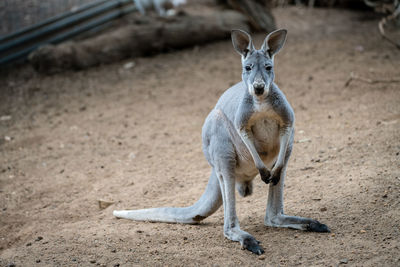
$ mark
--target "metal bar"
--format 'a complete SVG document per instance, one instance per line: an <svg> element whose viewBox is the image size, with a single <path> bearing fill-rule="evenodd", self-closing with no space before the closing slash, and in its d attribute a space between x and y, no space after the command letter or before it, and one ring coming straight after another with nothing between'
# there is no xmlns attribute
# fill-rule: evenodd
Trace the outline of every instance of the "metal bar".
<svg viewBox="0 0 400 267"><path fill-rule="evenodd" d="M30 47L17 52L13 54L7 56L0 59L0 65L4 65L21 58L27 56L31 52L38 48L40 46L47 44L56 44L68 39L81 33L91 29L118 17L126 14L136 10L136 6L131 6L121 10L114 11L90 22L86 24L75 28L69 31L56 36L48 40L35 44Z"/></svg>
<svg viewBox="0 0 400 267"><path fill-rule="evenodd" d="M7 42L0 46L0 53L5 51L13 47L17 46L34 39L50 33L68 26L70 26L85 19L95 16L104 12L132 1L130 0L117 0L113 1L108 1L101 5L94 8L72 16L64 19L53 24L44 27L35 32L26 35L14 40Z"/></svg>
<svg viewBox="0 0 400 267"><path fill-rule="evenodd" d="M31 26L26 27L7 35L3 36L0 37L0 42L3 42L7 40L15 38L21 35L35 30L44 26L65 18L82 12L86 10L99 5L102 4L108 0L98 0L100 1L91 2L83 5L79 7L75 10L62 13L47 19Z"/></svg>

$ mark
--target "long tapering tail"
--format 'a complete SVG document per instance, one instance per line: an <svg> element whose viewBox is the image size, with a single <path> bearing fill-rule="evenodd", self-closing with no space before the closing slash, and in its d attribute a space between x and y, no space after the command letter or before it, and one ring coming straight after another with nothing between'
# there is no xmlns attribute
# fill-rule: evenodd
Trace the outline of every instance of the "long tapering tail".
<svg viewBox="0 0 400 267"><path fill-rule="evenodd" d="M213 169L205 191L199 200L191 206L187 207L170 207L154 208L134 210L114 210L113 215L119 218L122 218L140 221L162 222L175 223L181 223L194 224L199 222L214 213L222 204L222 199L219 182Z"/></svg>

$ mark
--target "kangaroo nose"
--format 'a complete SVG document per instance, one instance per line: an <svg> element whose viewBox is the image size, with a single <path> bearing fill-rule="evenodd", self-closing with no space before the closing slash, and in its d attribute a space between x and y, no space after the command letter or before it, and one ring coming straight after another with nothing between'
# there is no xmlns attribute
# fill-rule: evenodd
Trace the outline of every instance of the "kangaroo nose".
<svg viewBox="0 0 400 267"><path fill-rule="evenodd" d="M264 89L265 85L264 83L255 83L253 84L254 90L256 95L260 95L264 93Z"/></svg>

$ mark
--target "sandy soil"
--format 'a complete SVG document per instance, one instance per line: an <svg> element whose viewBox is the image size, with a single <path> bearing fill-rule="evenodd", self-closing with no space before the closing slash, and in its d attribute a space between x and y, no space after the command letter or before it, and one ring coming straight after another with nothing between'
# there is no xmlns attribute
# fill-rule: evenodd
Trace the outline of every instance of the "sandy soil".
<svg viewBox="0 0 400 267"><path fill-rule="evenodd" d="M315 218L332 227L331 235L265 227L263 223L268 187L257 177L253 197L237 198L240 226L261 241L266 252L261 258L241 249L239 244L225 239L222 232L223 214L221 209L199 225L181 225L138 222L114 219L112 209L189 205L198 199L206 185L210 170L201 150L201 129L204 119L224 90L240 80L240 61L229 40L205 46L148 58L141 58L79 72L73 72L50 76L37 75L28 67L13 71L1 77L0 136L0 266L182 266L205 265L228 266L335 266L343 264L358 266L400 266L400 104L400 83L368 83L355 80L345 87L350 72L370 79L391 79L400 77L400 56L398 51L379 37L376 29L377 17L341 10L302 10L291 8L275 10L278 25L289 28L289 38L286 46L276 59L276 81L293 105L296 115L296 138L286 180L285 203L287 213ZM109 208L99 209L98 199L115 202ZM135 61L134 68L124 69L123 65ZM260 45L264 35L257 35L256 44Z"/></svg>

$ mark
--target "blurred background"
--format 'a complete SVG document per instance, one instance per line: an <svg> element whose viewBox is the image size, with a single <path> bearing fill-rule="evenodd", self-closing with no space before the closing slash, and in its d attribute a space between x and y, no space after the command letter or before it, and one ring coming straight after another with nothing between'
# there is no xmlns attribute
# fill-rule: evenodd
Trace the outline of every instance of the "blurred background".
<svg viewBox="0 0 400 267"><path fill-rule="evenodd" d="M31 53L30 61L38 71L45 69L42 65L52 57L51 53L60 54L45 48L40 52L31 54L36 50L50 44L57 44L74 39L82 39L99 35L107 30L120 28L129 25L145 25L141 28L137 26L134 31L139 32L147 32L146 26L153 24L153 31L162 24L164 28L168 28L166 32L174 32L175 42L153 45L152 49L143 47L141 53L127 55L126 48L116 46L113 50L120 51L125 50L124 55L109 55L97 60L87 59L84 63L74 62L56 68L83 68L127 57L161 52L166 50L189 46L229 37L229 29L235 26L246 29L248 25L252 32L269 32L277 28L272 9L293 6L307 8L336 8L358 10L369 12L376 12L377 17L382 17L378 27L381 35L395 46L400 47L396 40L385 33L385 28L389 23L391 28L400 26L399 14L400 10L399 1L395 0L312 0L308 1L266 0L206 0L202 1L168 0L95 0L13 1L6 0L1 2L0 11L0 67L19 61L24 61ZM216 29L219 33L188 42L184 31L186 26L186 35L191 31L198 37L201 33L194 29L189 29L190 25L201 25ZM199 15L204 16L221 17L224 25L218 25L202 21L197 20ZM227 8L238 13L235 15L226 15ZM140 37L140 39L156 38L155 36ZM176 26L180 26L183 32L179 32ZM110 38L104 43L113 42ZM122 35L114 38L121 39ZM240 19L239 14L244 17Z"/></svg>

